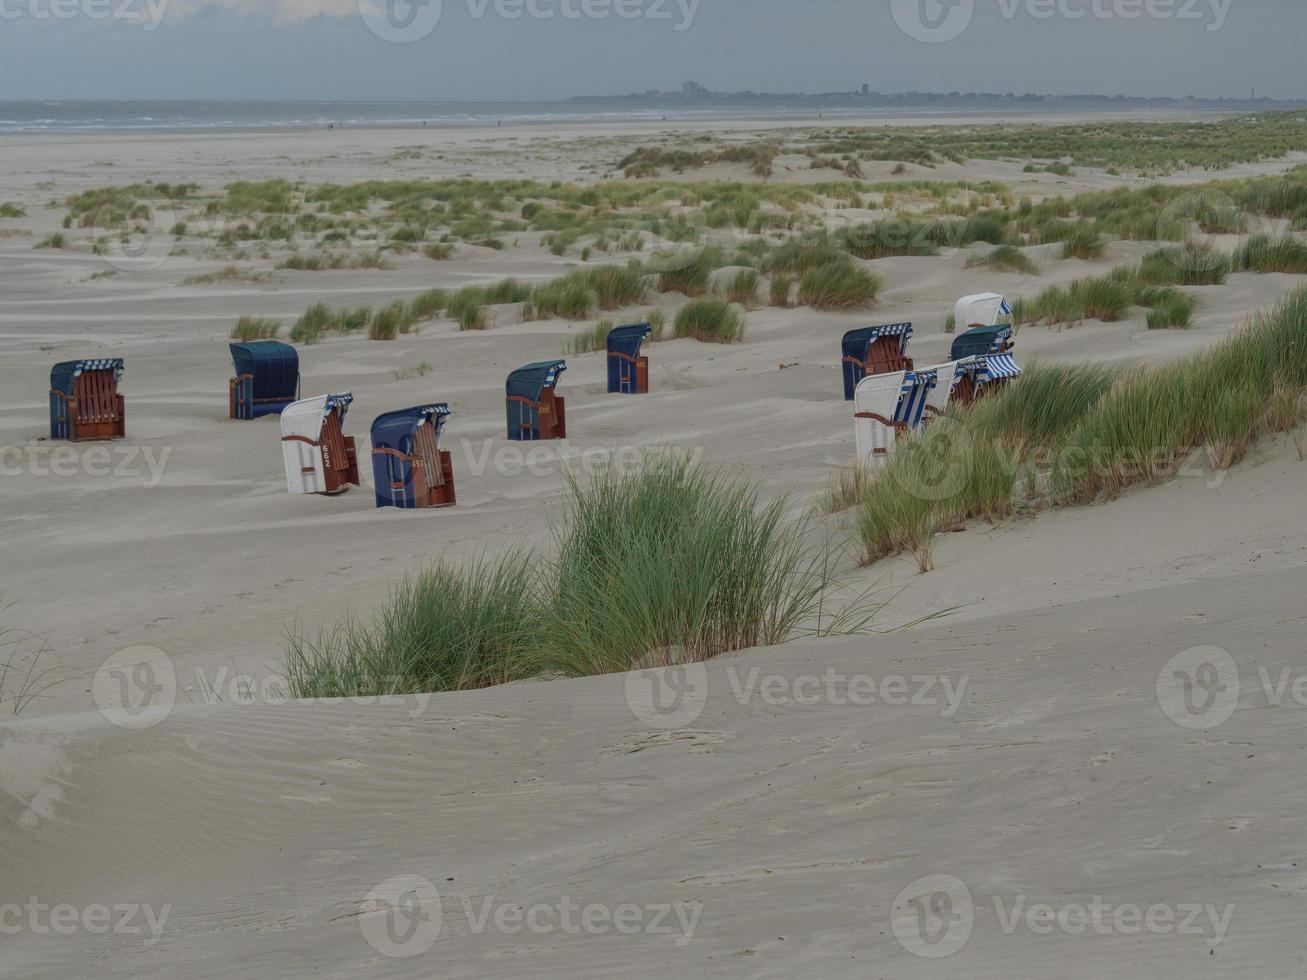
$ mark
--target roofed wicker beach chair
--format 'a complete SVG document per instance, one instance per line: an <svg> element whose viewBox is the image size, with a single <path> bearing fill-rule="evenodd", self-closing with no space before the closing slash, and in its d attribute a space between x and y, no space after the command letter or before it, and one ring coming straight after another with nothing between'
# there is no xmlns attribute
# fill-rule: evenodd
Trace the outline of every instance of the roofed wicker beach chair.
<svg viewBox="0 0 1307 980"><path fill-rule="evenodd" d="M900 404L905 395L909 395L915 390L915 381L908 381L909 372L902 371L889 374L872 375L862 380L855 391L855 435L859 464L869 468L877 468L883 464L892 452L899 437L906 434L909 428L907 419L900 421Z"/></svg>
<svg viewBox="0 0 1307 980"><path fill-rule="evenodd" d="M995 293L982 293L963 297L955 304L954 317L954 329L960 333L978 326L991 326L999 324L1003 318L1012 316L1012 307L1002 295Z"/></svg>
<svg viewBox="0 0 1307 980"><path fill-rule="evenodd" d="M952 345L950 356L954 361L976 356L1008 353L1015 348L1013 327L1005 325L992 325L994 326L976 327L968 330L956 338Z"/></svg>
<svg viewBox="0 0 1307 980"><path fill-rule="evenodd" d="M125 437L125 410L124 397L116 392L124 370L123 359L88 359L59 363L52 368L49 393L51 439L78 441L107 440Z"/></svg>
<svg viewBox="0 0 1307 980"><path fill-rule="evenodd" d="M279 414L299 398L300 380L298 354L294 347L277 341L257 341L242 343L231 343L230 350L236 373L229 383L229 414L231 419L248 420L272 414Z"/></svg>
<svg viewBox="0 0 1307 980"><path fill-rule="evenodd" d="M858 384L867 376L912 370L913 364L907 353L912 333L911 322L881 326L861 328L845 334L842 343L842 368L846 401L853 401Z"/></svg>
<svg viewBox="0 0 1307 980"><path fill-rule="evenodd" d="M281 414L282 443L288 489L291 494L335 494L360 483L354 436L344 436L343 423L353 396L349 392L300 400L289 405Z"/></svg>
<svg viewBox="0 0 1307 980"><path fill-rule="evenodd" d="M439 449L439 438L451 412L447 404L441 403L410 408L385 414L377 418L371 428L372 456L377 508L414 509L447 507L456 504L456 497L451 453Z"/></svg>
<svg viewBox="0 0 1307 980"><path fill-rule="evenodd" d="M565 399L556 395L556 385L566 366L565 361L547 361L530 364L510 374L506 383L507 437L513 441L534 441L566 438Z"/></svg>
<svg viewBox="0 0 1307 980"><path fill-rule="evenodd" d="M936 382L931 388L926 398L925 419L928 422L944 414L954 399L955 392L962 381L970 378L969 370L971 365L978 361L978 358L967 358L948 362L928 369L936 378Z"/></svg>
<svg viewBox="0 0 1307 980"><path fill-rule="evenodd" d="M952 400L965 404L972 404L982 395L996 391L1012 379L1021 375L1022 371L1010 353L981 355L961 363L961 375L955 383Z"/></svg>
<svg viewBox="0 0 1307 980"><path fill-rule="evenodd" d="M649 392L649 358L640 355L642 344L652 332L652 325L646 323L616 327L609 334L607 340L608 364L608 393L644 394Z"/></svg>

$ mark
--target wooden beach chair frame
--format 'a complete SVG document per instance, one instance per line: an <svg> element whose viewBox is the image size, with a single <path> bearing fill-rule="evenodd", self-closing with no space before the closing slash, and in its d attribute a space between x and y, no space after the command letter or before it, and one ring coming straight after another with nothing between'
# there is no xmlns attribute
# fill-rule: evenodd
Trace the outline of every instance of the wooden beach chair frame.
<svg viewBox="0 0 1307 980"><path fill-rule="evenodd" d="M125 438L125 399L117 390L123 371L123 361L119 359L88 359L58 364L52 370L49 392L50 402L51 438L78 442Z"/></svg>

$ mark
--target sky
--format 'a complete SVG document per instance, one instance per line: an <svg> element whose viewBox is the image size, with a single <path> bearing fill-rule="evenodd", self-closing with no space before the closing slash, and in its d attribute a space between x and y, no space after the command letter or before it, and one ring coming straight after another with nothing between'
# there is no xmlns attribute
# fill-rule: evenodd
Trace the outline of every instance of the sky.
<svg viewBox="0 0 1307 980"><path fill-rule="evenodd" d="M404 0L0 0L0 99L262 99L455 101L538 100L674 89L690 78L716 91L848 91L867 83L876 91L975 91L1245 97L1255 85L1259 97L1307 98L1300 46L1307 33L1307 4L1299 0L426 0L412 6Z"/></svg>

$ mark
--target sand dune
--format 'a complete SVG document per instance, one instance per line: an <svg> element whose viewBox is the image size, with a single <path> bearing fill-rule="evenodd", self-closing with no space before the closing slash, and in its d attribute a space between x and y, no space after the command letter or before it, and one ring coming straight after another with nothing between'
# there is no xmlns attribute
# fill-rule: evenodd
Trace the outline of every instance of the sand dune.
<svg viewBox="0 0 1307 980"><path fill-rule="evenodd" d="M677 339L652 346L653 394L637 400L605 395L603 355L572 356L563 383L571 440L530 459L503 441L503 378L522 363L559 354L569 323L519 323L516 308L500 307L493 330L461 333L444 321L388 344L338 337L302 350L303 393L354 392L347 430L360 438L381 411L447 400L460 507L436 512L375 511L368 485L333 500L286 495L276 419L240 424L227 420L228 330L240 314L293 318L312 302L375 305L431 287L558 275L568 267L527 234L506 253L468 247L449 263L402 256L391 270L275 274L268 282L182 286L215 263L181 254L155 270L91 280L105 266L84 252L32 250L30 238L0 238L0 447L6 447L0 506L7 624L46 634L65 679L0 731L0 977L433 976L1290 977L1303 971L1297 938L1306 843L1295 764L1303 742L1293 672L1300 670L1307 525L1294 446L1266 441L1234 471L1217 475L1198 457L1179 480L1102 505L1030 515L941 537L930 576L906 558L842 571L852 587L885 589L884 628L952 611L910 631L752 651L658 683L689 683L691 713L673 724L642 709L650 676L608 677L372 704L280 702L286 629L367 613L400 576L440 556L546 543L562 494L562 467L592 453L670 446L749 476L799 510L853 454L852 423L839 386L839 336L853 325L913 320L918 364L943 360L950 343L942 322L958 295L991 287L1015 296L1141 258L1145 245L1114 242L1100 262L1058 261L1037 251L1038 277L964 268L975 251L876 262L889 284L875 312L840 315L768 308L749 313L748 343L724 348ZM33 238L59 226L49 198L130 179L224 181L243 175L364 180L404 145L448 146L443 160L388 164L390 174L592 177L655 129L579 132L371 132L92 139L8 139L0 197L26 206ZM1203 287L1193 330L1149 332L1141 321L1021 330L1019 359L1167 362L1211 344L1297 285L1295 276L1237 274L1220 288ZM44 441L50 364L82 355L126 357L127 439L107 447L108 461ZM178 704L148 730L118 728L95 709L91 676L116 650L157 646L175 671ZM1233 717L1208 731L1184 728L1165 712L1158 674L1182 650L1212 646L1231 652L1242 691ZM1098 897L1112 907L1202 908L1191 929L1074 931L1023 917L1033 904L1064 910ZM940 892L918 880L942 875L963 885L937 939L947 946L968 898L971 938L947 960L918 955L945 947L900 935L905 904ZM26 903L139 904L137 932L33 929ZM404 875L430 882L403 959L370 893ZM1104 174L1064 180L995 162L935 172L1057 191L1109 185ZM874 679L877 700L812 706L792 701L829 677ZM599 910L579 932L561 923L567 903ZM885 678L905 683L909 704L885 704ZM550 927L513 931L519 908ZM428 361L427 377L395 377Z"/></svg>

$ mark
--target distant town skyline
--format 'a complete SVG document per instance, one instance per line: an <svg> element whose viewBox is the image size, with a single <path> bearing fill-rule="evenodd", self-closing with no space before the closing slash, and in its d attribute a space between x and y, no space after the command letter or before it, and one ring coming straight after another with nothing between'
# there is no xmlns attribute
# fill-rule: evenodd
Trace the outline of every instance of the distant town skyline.
<svg viewBox="0 0 1307 980"><path fill-rule="evenodd" d="M692 78L707 90L795 92L869 91L1089 93L1180 98L1244 98L1252 92L1281 100L1307 99L1307 81L1299 67L1299 39L1307 34L1307 5L1289 0L1260 0L1256 5L1221 0L711 0L342 0L0 0L0 91L6 99L111 99L550 100L668 89Z"/></svg>

